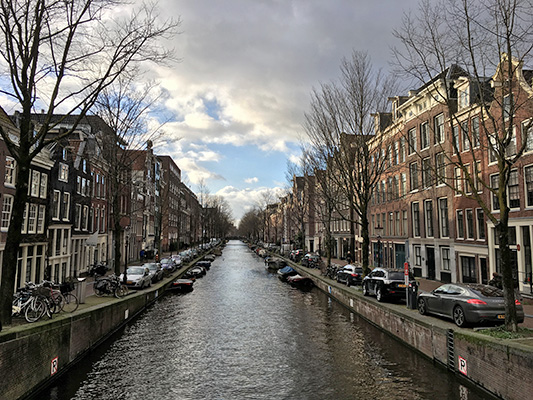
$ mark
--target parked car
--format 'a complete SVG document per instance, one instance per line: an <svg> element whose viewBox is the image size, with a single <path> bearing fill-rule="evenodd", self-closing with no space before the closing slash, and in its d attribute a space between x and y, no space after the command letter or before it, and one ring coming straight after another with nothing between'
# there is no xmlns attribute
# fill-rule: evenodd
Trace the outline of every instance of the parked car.
<svg viewBox="0 0 533 400"><path fill-rule="evenodd" d="M161 267L164 272L165 273L169 273L173 272L176 268L176 266L174 262L171 258L163 258L160 263Z"/></svg>
<svg viewBox="0 0 533 400"><path fill-rule="evenodd" d="M362 290L364 296L375 295L378 301L381 302L385 300L385 298L404 299L406 298L406 291L407 287L405 283L404 269L395 269L379 268L373 268L372 272L365 277L362 282ZM410 273L409 280L410 284L416 285L414 278Z"/></svg>
<svg viewBox="0 0 533 400"><path fill-rule="evenodd" d="M182 264L182 260L180 256L181 255L172 255L171 258L174 262L175 265L179 268Z"/></svg>
<svg viewBox="0 0 533 400"><path fill-rule="evenodd" d="M490 323L504 323L505 319L505 304L502 290L493 286L480 284L470 284L450 283L441 286L428 293L420 293L418 297L417 306L420 314L432 314L452 319L458 327L463 327L471 324ZM516 304L518 324L524 322L524 311L521 304L517 299Z"/></svg>
<svg viewBox="0 0 533 400"><path fill-rule="evenodd" d="M142 266L148 268L151 276L152 283L155 283L163 279L164 273L160 264L158 263L146 263Z"/></svg>
<svg viewBox="0 0 533 400"><path fill-rule="evenodd" d="M337 282L344 283L348 286L355 285L361 285L363 278L363 271L361 267L357 267L353 265L347 265L337 271L336 278Z"/></svg>
<svg viewBox="0 0 533 400"><path fill-rule="evenodd" d="M320 259L321 259L319 255L315 253L307 253L302 257L301 262L302 265L308 267L314 268L318 268L320 264Z"/></svg>
<svg viewBox="0 0 533 400"><path fill-rule="evenodd" d="M150 287L152 282L150 273L148 268L141 266L129 266L126 271L126 285L129 287L139 289L143 289L146 287ZM123 281L123 274L120 275L120 280Z"/></svg>

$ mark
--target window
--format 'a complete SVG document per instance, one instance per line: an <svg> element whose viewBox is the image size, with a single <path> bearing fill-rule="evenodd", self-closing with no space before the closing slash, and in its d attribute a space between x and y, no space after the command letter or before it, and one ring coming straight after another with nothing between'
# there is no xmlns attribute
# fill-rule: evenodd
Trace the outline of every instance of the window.
<svg viewBox="0 0 533 400"><path fill-rule="evenodd" d="M15 185L15 162L14 158L13 158L9 156L6 157L5 172L5 185L8 186L14 187Z"/></svg>
<svg viewBox="0 0 533 400"><path fill-rule="evenodd" d="M444 184L445 180L445 159L444 152L441 152L435 155L435 166L437 176L436 179L437 185Z"/></svg>
<svg viewBox="0 0 533 400"><path fill-rule="evenodd" d="M468 122L466 121L461 123L461 130L463 147L463 151L468 151L470 148L470 139L468 133Z"/></svg>
<svg viewBox="0 0 533 400"><path fill-rule="evenodd" d="M21 228L21 232L22 234L26 234L27 232L27 228L28 210L28 202L27 204L26 202L25 207L23 214L23 223Z"/></svg>
<svg viewBox="0 0 533 400"><path fill-rule="evenodd" d="M408 234L408 222L407 211L403 210L405 211L402 211L402 234L403 236L407 236Z"/></svg>
<svg viewBox="0 0 533 400"><path fill-rule="evenodd" d="M480 132L479 117L476 117L471 120L472 140L472 144L474 148L476 148L480 146Z"/></svg>
<svg viewBox="0 0 533 400"><path fill-rule="evenodd" d="M38 207L37 204L31 203L28 208L28 223L27 230L29 234L35 234L36 232L37 212Z"/></svg>
<svg viewBox="0 0 533 400"><path fill-rule="evenodd" d="M420 222L419 203L417 202L413 203L412 204L412 208L413 228L413 236L416 237L420 237Z"/></svg>
<svg viewBox="0 0 533 400"><path fill-rule="evenodd" d="M452 129L452 137L453 143L452 141L453 147L453 152L456 153L462 151L460 150L459 133L459 129L458 125L454 125Z"/></svg>
<svg viewBox="0 0 533 400"><path fill-rule="evenodd" d="M75 204L75 228L76 230L80 230L81 226L81 205L79 204Z"/></svg>
<svg viewBox="0 0 533 400"><path fill-rule="evenodd" d="M441 237L449 237L448 211L448 203L447 198L440 198L439 201L439 209L440 227L440 231Z"/></svg>
<svg viewBox="0 0 533 400"><path fill-rule="evenodd" d="M424 188L428 188L432 186L432 181L431 166L430 157L429 157L422 159L422 180L423 186Z"/></svg>
<svg viewBox="0 0 533 400"><path fill-rule="evenodd" d="M509 143L506 148L506 157L510 157L516 155L517 148L516 141L516 129L517 128L513 127L513 131L511 137L511 141L510 139Z"/></svg>
<svg viewBox="0 0 533 400"><path fill-rule="evenodd" d="M407 193L406 175L406 173L402 173L401 176L401 196L405 196Z"/></svg>
<svg viewBox="0 0 533 400"><path fill-rule="evenodd" d="M54 190L53 194L52 213L52 219L54 220L58 220L60 215L60 193L58 190Z"/></svg>
<svg viewBox="0 0 533 400"><path fill-rule="evenodd" d="M411 191L418 189L418 166L417 162L412 162L409 167L410 173L410 187Z"/></svg>
<svg viewBox="0 0 533 400"><path fill-rule="evenodd" d="M68 221L69 220L70 204L70 193L64 192L63 195L63 200L62 209L63 213L62 214L62 218L64 221Z"/></svg>
<svg viewBox="0 0 533 400"><path fill-rule="evenodd" d="M59 174L58 178L59 180L64 182L68 182L68 177L69 169L68 165L64 163L60 163L59 166Z"/></svg>
<svg viewBox="0 0 533 400"><path fill-rule="evenodd" d="M518 170L513 170L510 174L508 186L509 208L520 208L520 196L519 191L518 174Z"/></svg>
<svg viewBox="0 0 533 400"><path fill-rule="evenodd" d="M490 179L491 187L495 192L497 192L499 188L499 175L497 174L495 175L491 175ZM499 210L500 206L498 197L496 193L492 193L492 206L493 210Z"/></svg>
<svg viewBox="0 0 533 400"><path fill-rule="evenodd" d="M417 150L417 145L416 128L413 128L408 131L408 142L409 154L412 154L416 152Z"/></svg>
<svg viewBox="0 0 533 400"><path fill-rule="evenodd" d="M425 149L429 147L430 140L429 137L429 133L428 122L424 122L421 126L421 149Z"/></svg>
<svg viewBox="0 0 533 400"><path fill-rule="evenodd" d="M533 166L529 166L525 168L524 169L525 186L526 194L526 205L529 207L533 207Z"/></svg>
<svg viewBox="0 0 533 400"><path fill-rule="evenodd" d="M32 170L31 173L31 186L30 195L34 197L38 197L39 196L40 188L40 172L38 171Z"/></svg>
<svg viewBox="0 0 533 400"><path fill-rule="evenodd" d="M463 282L466 283L475 283L477 282L475 270L475 257L473 257L461 256L462 278Z"/></svg>
<svg viewBox="0 0 533 400"><path fill-rule="evenodd" d="M394 235L394 229L395 229L394 225L394 221L393 212L389 212L389 234L390 236Z"/></svg>
<svg viewBox="0 0 533 400"><path fill-rule="evenodd" d="M425 203L425 212L426 232L426 236L428 237L432 237L434 236L433 223L433 211L432 200L426 200Z"/></svg>
<svg viewBox="0 0 533 400"><path fill-rule="evenodd" d="M476 161L474 165L475 165L476 170L475 171L474 183L476 192L478 192L482 191L482 185L480 184L481 176L481 161Z"/></svg>
<svg viewBox="0 0 533 400"><path fill-rule="evenodd" d="M474 239L474 221L473 210L471 209L467 209L466 212L466 218L467 238L469 239Z"/></svg>
<svg viewBox="0 0 533 400"><path fill-rule="evenodd" d="M456 191L456 195L460 194L459 192L463 191L462 190L462 185L461 168L459 167L455 167L454 172L455 177L454 182L454 187Z"/></svg>
<svg viewBox="0 0 533 400"><path fill-rule="evenodd" d="M399 151L400 163L401 163L405 162L406 158L406 144L405 137L401 137L400 140L400 153Z"/></svg>
<svg viewBox="0 0 533 400"><path fill-rule="evenodd" d="M41 173L40 180L40 184L39 197L44 199L47 198L47 181L48 175L45 173Z"/></svg>
<svg viewBox="0 0 533 400"><path fill-rule="evenodd" d="M397 211L395 213L396 222L395 227L395 235L397 236L401 235L400 228L401 228L400 223L400 213L401 212Z"/></svg>
<svg viewBox="0 0 533 400"><path fill-rule="evenodd" d="M87 230L88 228L88 206L84 205L83 208L82 213L82 230Z"/></svg>
<svg viewBox="0 0 533 400"><path fill-rule="evenodd" d="M81 194L82 192L82 180L81 176L78 175L76 178L77 179L76 192L77 194Z"/></svg>
<svg viewBox="0 0 533 400"><path fill-rule="evenodd" d="M416 266L421 266L421 246L414 246L414 251L415 257L414 261Z"/></svg>
<svg viewBox="0 0 533 400"><path fill-rule="evenodd" d="M443 143L444 141L445 136L444 131L444 118L443 114L440 114L434 118L434 122L435 142L436 144Z"/></svg>
<svg viewBox="0 0 533 400"><path fill-rule="evenodd" d="M503 115L505 119L507 119L512 115L510 114L514 111L512 105L513 107L512 100L512 95L508 95L503 98L503 106L502 104L503 111Z"/></svg>
<svg viewBox="0 0 533 400"><path fill-rule="evenodd" d="M463 210L457 210L456 213L456 219L457 233L457 237L460 238L464 238L464 221Z"/></svg>
<svg viewBox="0 0 533 400"><path fill-rule="evenodd" d="M3 231L7 231L9 227L12 209L13 207L13 196L7 194L3 196L2 218L1 223L1 230Z"/></svg>
<svg viewBox="0 0 533 400"><path fill-rule="evenodd" d="M442 266L442 270L446 271L450 271L450 248L446 247L441 247L441 254Z"/></svg>
<svg viewBox="0 0 533 400"><path fill-rule="evenodd" d="M481 209L476 209L477 227L478 235L478 239L483 240L486 238L485 223L483 210Z"/></svg>
<svg viewBox="0 0 533 400"><path fill-rule="evenodd" d="M45 218L45 214L46 206L42 205L39 205L38 215L37 220L37 233L40 234L44 233Z"/></svg>
<svg viewBox="0 0 533 400"><path fill-rule="evenodd" d="M399 180L398 176L395 176L393 179L393 199L398 199L399 197Z"/></svg>
<svg viewBox="0 0 533 400"><path fill-rule="evenodd" d="M399 156L400 151L399 147L399 143L397 140L394 144L394 159L395 165L399 164L399 160L400 154Z"/></svg>
<svg viewBox="0 0 533 400"><path fill-rule="evenodd" d="M525 151L532 151L533 149L533 119L529 119L529 120L523 122L522 125L522 133L521 135L522 143L526 142L526 146Z"/></svg>
<svg viewBox="0 0 533 400"><path fill-rule="evenodd" d="M498 142L496 137L495 134L490 134L489 136L488 134L489 142L488 154L489 156L489 163L493 163L497 161L497 155L496 151L498 150Z"/></svg>
<svg viewBox="0 0 533 400"><path fill-rule="evenodd" d="M469 95L468 88L467 88L464 90L459 91L459 108L461 109L469 106Z"/></svg>

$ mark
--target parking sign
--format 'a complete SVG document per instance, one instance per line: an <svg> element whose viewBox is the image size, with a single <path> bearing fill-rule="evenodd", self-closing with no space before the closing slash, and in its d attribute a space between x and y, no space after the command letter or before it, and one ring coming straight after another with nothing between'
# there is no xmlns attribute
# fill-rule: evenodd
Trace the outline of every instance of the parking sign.
<svg viewBox="0 0 533 400"><path fill-rule="evenodd" d="M458 355L459 371L466 376L467 374L467 363L466 359L463 358L459 356Z"/></svg>

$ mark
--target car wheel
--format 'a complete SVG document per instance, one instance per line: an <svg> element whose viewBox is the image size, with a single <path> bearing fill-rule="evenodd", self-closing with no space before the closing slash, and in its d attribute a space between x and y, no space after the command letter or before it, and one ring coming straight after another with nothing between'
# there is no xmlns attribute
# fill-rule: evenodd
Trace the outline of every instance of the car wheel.
<svg viewBox="0 0 533 400"><path fill-rule="evenodd" d="M368 296L369 294L368 286L365 282L362 286L363 297L364 296Z"/></svg>
<svg viewBox="0 0 533 400"><path fill-rule="evenodd" d="M458 327L465 327L467 323L466 320L464 311L460 306L456 306L453 310L453 319L455 323Z"/></svg>
<svg viewBox="0 0 533 400"><path fill-rule="evenodd" d="M426 303L424 299L420 298L419 300L418 298L418 302L417 306L418 310L421 315L426 315L427 313L427 307Z"/></svg>
<svg viewBox="0 0 533 400"><path fill-rule="evenodd" d="M381 286L377 288L376 294L376 298L378 302L383 302L384 300L383 290Z"/></svg>

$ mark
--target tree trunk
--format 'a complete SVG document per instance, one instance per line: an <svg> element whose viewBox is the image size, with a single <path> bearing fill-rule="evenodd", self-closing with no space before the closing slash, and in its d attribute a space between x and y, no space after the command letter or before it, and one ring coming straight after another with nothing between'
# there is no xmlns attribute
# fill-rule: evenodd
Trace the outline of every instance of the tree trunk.
<svg viewBox="0 0 533 400"><path fill-rule="evenodd" d="M17 162L17 181L10 222L4 251L3 252L1 274L0 297L0 319L1 325L11 325L12 302L15 285L16 274L18 259L18 254L22 237L21 230L23 222L25 207L28 197L28 184L31 160L29 158L21 159Z"/></svg>

